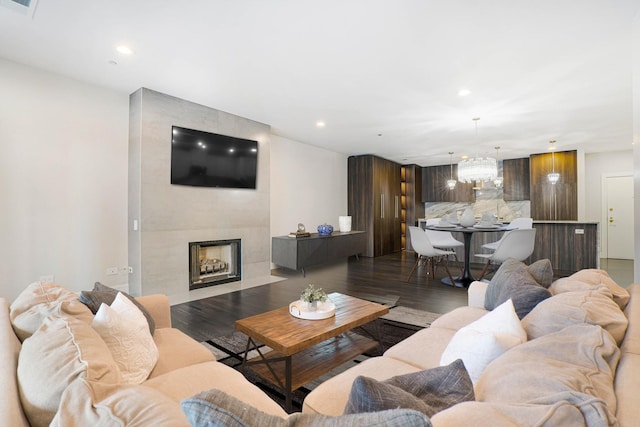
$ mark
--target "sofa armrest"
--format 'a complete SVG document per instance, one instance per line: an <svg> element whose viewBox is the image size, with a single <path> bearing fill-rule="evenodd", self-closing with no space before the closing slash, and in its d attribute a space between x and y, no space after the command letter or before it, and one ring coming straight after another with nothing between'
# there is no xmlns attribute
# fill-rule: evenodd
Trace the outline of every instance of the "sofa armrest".
<svg viewBox="0 0 640 427"><path fill-rule="evenodd" d="M136 297L136 299L150 314L154 319L156 328L169 328L172 326L171 319L171 311L168 296L161 294L154 294L152 295L148 295Z"/></svg>
<svg viewBox="0 0 640 427"><path fill-rule="evenodd" d="M484 308L485 294L489 283L480 281L475 281L470 284L468 291L468 306L473 307Z"/></svg>

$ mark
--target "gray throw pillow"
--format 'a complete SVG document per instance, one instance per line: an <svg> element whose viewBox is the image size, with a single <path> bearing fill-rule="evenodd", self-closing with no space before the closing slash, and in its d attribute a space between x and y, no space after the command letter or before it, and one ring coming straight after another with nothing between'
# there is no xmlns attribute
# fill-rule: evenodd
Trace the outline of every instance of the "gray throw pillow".
<svg viewBox="0 0 640 427"><path fill-rule="evenodd" d="M448 365L413 373L397 376L381 382L371 378L359 376L354 381L344 413L348 414L379 411L397 408L410 409L422 412L429 417L458 403L475 400L472 381L461 359L458 359Z"/></svg>
<svg viewBox="0 0 640 427"><path fill-rule="evenodd" d="M101 304L111 305L115 298L118 292L122 292L144 315L149 325L150 332L153 336L155 329L155 321L148 311L132 296L125 292L120 291L102 284L99 282L95 282L93 291L81 291L79 300L91 310L93 314L96 314Z"/></svg>
<svg viewBox="0 0 640 427"><path fill-rule="evenodd" d="M503 265L507 264L503 272L498 271L488 286L485 296L485 308L490 311L510 299L511 299L517 314L520 320L529 313L540 302L550 297L551 293L545 288L540 285L529 272L525 264L515 261L518 265L508 260Z"/></svg>
<svg viewBox="0 0 640 427"><path fill-rule="evenodd" d="M546 289L551 285L553 278L553 273L551 264L549 259L539 260L528 266L522 262L512 258L510 258L501 264L488 285L485 295L485 309L492 310L505 301L498 302L498 294L501 290L502 285L511 281L511 275L525 270L533 281L540 286Z"/></svg>
<svg viewBox="0 0 640 427"><path fill-rule="evenodd" d="M268 414L259 410L220 390L212 389L197 394L182 401L181 406L188 420L193 427L212 427L216 426L233 427L337 427L341 426L360 427L371 426L390 427L432 427L431 421L423 414L412 410L397 409L373 413L357 414L338 416L329 416L314 414L295 413L286 418Z"/></svg>
<svg viewBox="0 0 640 427"><path fill-rule="evenodd" d="M551 263L549 259L541 259L531 264L527 267L527 271L531 274L537 283L541 286L545 288L549 288L553 281L553 272Z"/></svg>

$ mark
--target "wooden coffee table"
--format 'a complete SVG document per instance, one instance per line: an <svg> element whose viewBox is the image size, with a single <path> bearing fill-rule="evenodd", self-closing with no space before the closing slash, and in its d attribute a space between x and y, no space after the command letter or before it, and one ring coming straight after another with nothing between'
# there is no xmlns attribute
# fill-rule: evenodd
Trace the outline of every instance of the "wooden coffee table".
<svg viewBox="0 0 640 427"><path fill-rule="evenodd" d="M256 372L284 390L286 411L291 411L292 391L313 380L329 371L378 345L375 340L350 332L354 328L372 321L389 312L388 308L382 305L357 298L333 292L329 297L336 307L335 317L319 320L307 320L298 318L289 314L289 306L239 320L235 322L236 329L248 335L247 350L258 341L270 347L272 351L264 352L258 350L259 355L249 360L243 359L243 365L250 366Z"/></svg>

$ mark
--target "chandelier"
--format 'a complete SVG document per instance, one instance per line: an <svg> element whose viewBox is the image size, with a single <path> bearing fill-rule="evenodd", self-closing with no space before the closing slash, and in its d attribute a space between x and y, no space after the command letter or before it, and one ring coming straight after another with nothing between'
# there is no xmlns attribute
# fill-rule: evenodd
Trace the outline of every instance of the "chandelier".
<svg viewBox="0 0 640 427"><path fill-rule="evenodd" d="M475 182L481 182L494 181L497 177L497 163L496 159L489 157L474 157L462 161L458 163L458 181L466 183ZM475 121L476 135L477 140L477 122L480 118L472 118Z"/></svg>
<svg viewBox="0 0 640 427"><path fill-rule="evenodd" d="M468 159L458 162L458 181L465 183L483 181L481 182L494 181L497 177L497 164L496 159L488 157L485 158L481 157L477 157Z"/></svg>

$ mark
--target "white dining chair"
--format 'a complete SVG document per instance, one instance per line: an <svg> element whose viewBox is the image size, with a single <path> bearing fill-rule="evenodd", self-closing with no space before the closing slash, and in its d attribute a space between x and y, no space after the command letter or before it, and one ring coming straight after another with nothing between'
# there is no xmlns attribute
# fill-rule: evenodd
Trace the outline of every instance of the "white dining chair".
<svg viewBox="0 0 640 427"><path fill-rule="evenodd" d="M435 266L443 260L445 261L444 266L450 280L455 283L448 267L448 257L455 253L452 251L448 251L435 248L430 241L426 233L420 228L413 226L409 226L410 239L414 250L418 256L416 262L411 271L407 280L409 282L417 266L421 263L426 264L427 287L429 283L429 276L435 276Z"/></svg>
<svg viewBox="0 0 640 427"><path fill-rule="evenodd" d="M454 238L451 232L447 231L443 231L426 229L425 231L431 243L435 248L453 251L454 258L458 267L462 269L456 253L454 249L463 247L464 243ZM426 220L426 226L434 226L439 224L441 218L432 218Z"/></svg>
<svg viewBox="0 0 640 427"><path fill-rule="evenodd" d="M534 252L536 231L535 227L530 229L519 229L510 231L503 236L494 252L490 254L475 254L475 256L486 259L486 263L478 279L476 280L482 280L486 273L491 263L496 264L500 264L509 258L513 258L519 261L523 261L530 256Z"/></svg>
<svg viewBox="0 0 640 427"><path fill-rule="evenodd" d="M533 218L520 217L522 218L517 218L511 221L506 228L507 230L524 229L532 229L533 223ZM500 240L491 243L483 244L482 248L495 251L498 246L500 242L510 231L507 231L501 238Z"/></svg>

